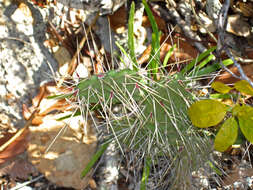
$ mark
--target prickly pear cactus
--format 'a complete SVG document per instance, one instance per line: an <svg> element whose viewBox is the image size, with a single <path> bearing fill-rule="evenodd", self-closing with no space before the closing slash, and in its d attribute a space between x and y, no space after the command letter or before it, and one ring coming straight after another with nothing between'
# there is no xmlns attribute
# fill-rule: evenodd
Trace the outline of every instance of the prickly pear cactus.
<svg viewBox="0 0 253 190"><path fill-rule="evenodd" d="M187 114L187 105L192 99L192 95L186 91L183 83L179 82L180 80L174 77L161 79L158 83L134 71L127 69L119 71L111 71L104 75L98 76L93 76L80 82L77 86L79 90L79 98L86 104L98 104L102 106L103 111L107 113L104 118L109 124L112 129L120 140L132 148L145 147L145 141L152 137L155 144L165 140L172 145L178 144L180 139L187 133L189 133ZM117 104L122 105L121 113L117 115L112 112L112 107Z"/></svg>

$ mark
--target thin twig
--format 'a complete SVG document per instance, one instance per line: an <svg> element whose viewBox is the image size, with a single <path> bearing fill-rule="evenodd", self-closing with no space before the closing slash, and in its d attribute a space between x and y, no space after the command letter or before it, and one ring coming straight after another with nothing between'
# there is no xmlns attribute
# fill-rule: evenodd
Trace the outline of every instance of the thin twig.
<svg viewBox="0 0 253 190"><path fill-rule="evenodd" d="M218 19L218 39L217 48L216 52L219 58L219 62L224 69L228 71L231 75L242 80L246 80L253 88L253 83L247 76L244 72L241 66L236 60L228 48L228 47L225 41L225 32L227 24L227 16L230 5L230 0L225 0L225 1L220 11ZM221 53L223 50L225 51L229 58L233 61L236 68L238 69L240 76L235 75L234 73L229 70L226 66L224 66L221 60Z"/></svg>
<svg viewBox="0 0 253 190"><path fill-rule="evenodd" d="M13 37L3 37L5 38L0 38L0 41L5 40L13 40L21 42L27 45L30 45L31 47L31 43L19 38Z"/></svg>
<svg viewBox="0 0 253 190"><path fill-rule="evenodd" d="M193 45L197 48L199 52L203 52L206 51L206 47L202 45L199 41L201 41L200 37L196 34L192 32L190 28L186 23L181 17L175 8L171 7L166 10L161 7L157 7L154 3L150 2L151 5L158 15L165 19L165 21L169 23L171 21L175 22L182 30L187 38L191 39L193 41Z"/></svg>
<svg viewBox="0 0 253 190"><path fill-rule="evenodd" d="M30 184L35 182L36 181L37 181L45 176L43 175L41 175L31 180L18 185L17 186L10 189L11 190L16 190L23 188L22 189L26 189L22 187L24 187Z"/></svg>
<svg viewBox="0 0 253 190"><path fill-rule="evenodd" d="M12 143L25 132L32 123L32 121L36 115L36 112L37 114L39 110L37 109L34 111L33 112L23 128L21 129L13 136L5 143L0 147L0 152L4 151L8 146Z"/></svg>
<svg viewBox="0 0 253 190"><path fill-rule="evenodd" d="M61 86L65 79L66 79L68 73L70 75L72 75L72 72L73 74L75 67L76 69L76 64L77 58L85 43L87 39L86 36L84 36L79 44L75 53L70 63L69 62L68 71L66 75L58 82L57 86ZM99 11L96 16L88 28L87 35L91 32L92 27L96 22L99 16Z"/></svg>
<svg viewBox="0 0 253 190"><path fill-rule="evenodd" d="M206 26L205 28L205 26L201 21L196 13L195 9L193 5L193 0L190 0L191 8L194 16L196 20L202 28L204 28L211 38L217 43L217 39L216 38L207 28Z"/></svg>

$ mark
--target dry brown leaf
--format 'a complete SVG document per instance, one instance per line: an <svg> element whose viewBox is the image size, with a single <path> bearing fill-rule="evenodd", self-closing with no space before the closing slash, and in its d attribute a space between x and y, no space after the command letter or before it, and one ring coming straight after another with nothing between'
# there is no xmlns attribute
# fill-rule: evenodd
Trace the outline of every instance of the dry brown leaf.
<svg viewBox="0 0 253 190"><path fill-rule="evenodd" d="M26 150L27 144L27 136L29 132L28 130L25 130L19 137L15 139L16 140L12 142L5 148L2 149L4 150L0 152L0 164L1 164L11 159L17 155L22 153ZM0 148L4 147L8 141L17 133L8 133L8 132L4 134L3 133L4 137L0 139Z"/></svg>
<svg viewBox="0 0 253 190"><path fill-rule="evenodd" d="M165 36L163 36L161 42L163 45L161 46L160 53L160 58L162 62L165 56L172 46L174 44L178 45L177 46L176 50L175 48L172 55L168 63L175 63L178 61L183 61L187 60L188 61L196 57L198 53L196 49L192 46L184 39L180 38L181 39L173 37L173 43L171 43L170 39L163 43L165 38ZM141 64L142 64L148 61L151 51L151 45L149 45L143 53L141 57L138 59L138 63Z"/></svg>
<svg viewBox="0 0 253 190"><path fill-rule="evenodd" d="M240 80L236 78L235 78L229 73L226 71L224 72L222 72L221 75L219 75L216 79L216 81L219 81L223 83L228 84L234 83ZM243 70L248 77L252 80L253 80L253 64L248 64L250 65L242 65ZM239 76L239 74L238 69L234 66L233 66L229 68L230 70L231 71L238 76Z"/></svg>
<svg viewBox="0 0 253 190"><path fill-rule="evenodd" d="M126 30L127 18L127 12L125 7L123 6L113 14L108 16L108 17L110 20L110 25L114 32L115 31L117 33L122 33ZM166 23L165 23L164 19L163 19L155 14L154 13L154 17L158 26L159 29L163 31L167 31ZM144 15L143 14L142 21L142 26L145 27L151 27L150 20L149 22L148 16Z"/></svg>
<svg viewBox="0 0 253 190"><path fill-rule="evenodd" d="M240 9L243 15L247 17L253 17L253 3L251 2L243 3L245 2L238 2L239 6Z"/></svg>
<svg viewBox="0 0 253 190"><path fill-rule="evenodd" d="M63 99L57 100L59 99L47 99L47 96L58 94L65 94L71 91L71 89L64 88L62 87L60 88L56 86L54 82L48 82L40 87L40 89L38 95L34 97L32 101L33 105L29 108L24 104L23 105L23 115L25 119L28 119L33 111L38 108L39 112L32 121L33 126L34 125L38 125L42 123L43 123L43 117L49 113L53 111L61 111L63 112L68 110L71 109L71 105L68 103Z"/></svg>
<svg viewBox="0 0 253 190"><path fill-rule="evenodd" d="M123 33L126 30L127 16L126 8L123 5L121 8L117 10L114 14L108 16L108 17L110 21L110 25L113 31L114 31L119 34L119 33Z"/></svg>

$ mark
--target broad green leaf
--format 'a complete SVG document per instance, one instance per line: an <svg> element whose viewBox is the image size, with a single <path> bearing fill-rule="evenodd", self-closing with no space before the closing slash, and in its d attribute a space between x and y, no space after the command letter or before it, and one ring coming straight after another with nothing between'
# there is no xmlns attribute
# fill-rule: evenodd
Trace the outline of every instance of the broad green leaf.
<svg viewBox="0 0 253 190"><path fill-rule="evenodd" d="M227 108L226 107L224 104L215 100L200 100L191 105L188 111L188 113L193 124L194 125L197 127L201 128L205 128L216 125L222 121L225 116Z"/></svg>
<svg viewBox="0 0 253 190"><path fill-rule="evenodd" d="M234 116L238 116L239 113L243 111L243 106L241 106L238 104L236 104L232 109L232 115Z"/></svg>
<svg viewBox="0 0 253 190"><path fill-rule="evenodd" d="M213 82L211 85L211 86L214 90L223 94L225 94L229 92L229 91L233 89L233 88L230 87L221 82Z"/></svg>
<svg viewBox="0 0 253 190"><path fill-rule="evenodd" d="M220 129L215 138L214 144L214 148L218 151L222 152L226 151L229 147L230 146L235 142L238 135L238 126L236 121L234 117L230 117L232 118L227 119L223 124Z"/></svg>
<svg viewBox="0 0 253 190"><path fill-rule="evenodd" d="M240 110L240 111L237 115L239 121L239 125L242 132L245 137L249 142L253 143L253 107L247 106L245 105L244 104Z"/></svg>
<svg viewBox="0 0 253 190"><path fill-rule="evenodd" d="M253 96L253 89L249 83L245 80L241 80L241 81L236 82L234 86L236 90L237 90L242 93L245 94Z"/></svg>

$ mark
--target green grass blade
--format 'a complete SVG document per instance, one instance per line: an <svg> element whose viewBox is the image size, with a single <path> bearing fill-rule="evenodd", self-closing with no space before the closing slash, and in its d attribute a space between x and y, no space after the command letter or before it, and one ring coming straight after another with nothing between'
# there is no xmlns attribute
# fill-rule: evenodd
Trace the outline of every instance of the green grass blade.
<svg viewBox="0 0 253 190"><path fill-rule="evenodd" d="M75 94L73 93L69 93L67 94L62 94L47 96L46 99L59 99L70 98Z"/></svg>
<svg viewBox="0 0 253 190"><path fill-rule="evenodd" d="M210 99L225 99L238 98L238 94L222 94L216 93L214 94L210 94Z"/></svg>
<svg viewBox="0 0 253 190"><path fill-rule="evenodd" d="M219 63L215 63L215 64L208 66L200 70L193 75L196 76L206 75L216 71L221 68L221 65ZM230 59L227 59L221 62L226 66L232 65L233 63L234 62Z"/></svg>
<svg viewBox="0 0 253 190"><path fill-rule="evenodd" d="M116 41L115 43L116 45L125 56L129 58L128 54L127 53L123 47ZM120 55L119 54L120 61L126 66L127 65L124 61Z"/></svg>
<svg viewBox="0 0 253 190"><path fill-rule="evenodd" d="M158 38L157 38L159 41L159 30L156 22L151 10L150 9L146 1L147 0L142 0L145 10L148 16L149 20L151 24L152 29L155 34Z"/></svg>
<svg viewBox="0 0 253 190"><path fill-rule="evenodd" d="M202 68L212 60L215 56L212 54L210 55L203 61L197 66L197 70L200 70Z"/></svg>
<svg viewBox="0 0 253 190"><path fill-rule="evenodd" d="M138 71L138 64L136 59L134 43L134 18L135 8L135 4L136 3L132 2L129 16L128 27L128 45L130 53L130 56L133 63L133 67L135 71Z"/></svg>
<svg viewBox="0 0 253 190"><path fill-rule="evenodd" d="M223 173L215 166L214 165L211 161L208 161L209 166L210 166L215 173L220 176L222 176Z"/></svg>
<svg viewBox="0 0 253 190"><path fill-rule="evenodd" d="M58 118L57 120L56 118L56 121L60 121L73 117L81 115L81 114L80 110L77 111L73 114L75 115L71 114Z"/></svg>
<svg viewBox="0 0 253 190"><path fill-rule="evenodd" d="M84 178L94 165L96 162L101 156L105 151L109 145L109 141L108 143L103 144L95 154L82 172L81 174L81 178Z"/></svg>
<svg viewBox="0 0 253 190"><path fill-rule="evenodd" d="M152 76L153 74L155 81L157 78L157 76L159 64L158 65L160 58L160 33L156 22L151 10L150 9L146 1L147 0L142 0L145 10L148 16L149 20L150 21L153 33L152 34L152 48L149 60L149 69L151 70Z"/></svg>
<svg viewBox="0 0 253 190"><path fill-rule="evenodd" d="M171 56L173 52L176 47L176 44L174 44L167 53L164 59L163 63L163 67L166 67L169 59L170 59Z"/></svg>
<svg viewBox="0 0 253 190"><path fill-rule="evenodd" d="M150 173L151 161L151 160L148 156L145 161L145 165L143 171L141 182L140 186L140 190L145 190L146 188L147 181Z"/></svg>
<svg viewBox="0 0 253 190"><path fill-rule="evenodd" d="M185 66L184 69L181 70L181 73L184 74L185 74L193 68L194 66L195 65L201 61L212 52L216 49L216 46L209 48L208 50L200 54L197 58L193 59L190 63Z"/></svg>

